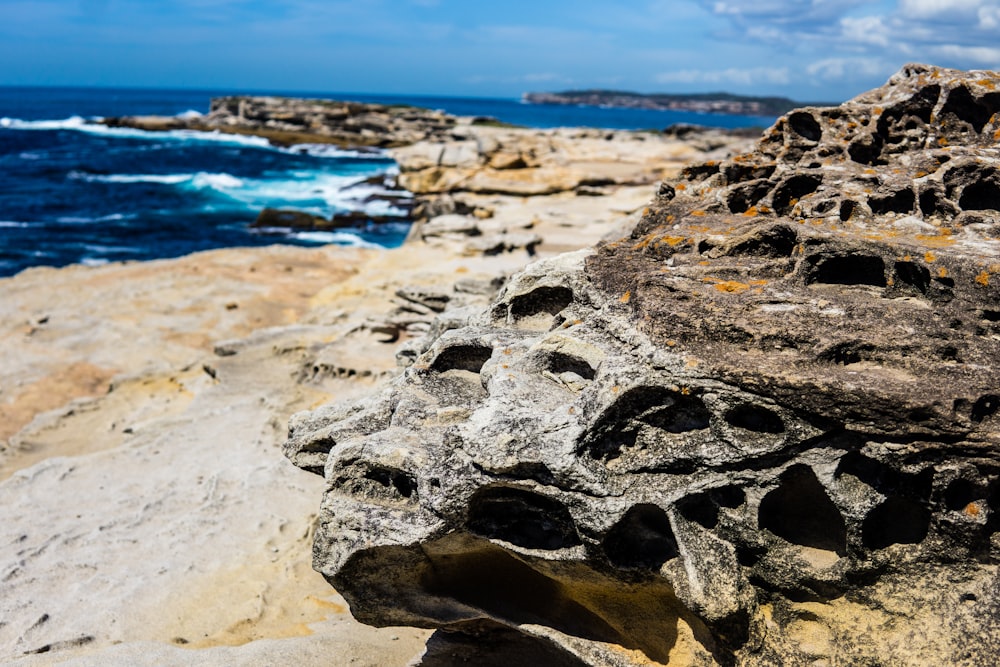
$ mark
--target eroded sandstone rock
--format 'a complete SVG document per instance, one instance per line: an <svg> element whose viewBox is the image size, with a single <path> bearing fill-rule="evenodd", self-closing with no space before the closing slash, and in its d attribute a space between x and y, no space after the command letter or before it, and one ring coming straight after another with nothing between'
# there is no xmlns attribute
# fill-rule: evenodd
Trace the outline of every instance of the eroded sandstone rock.
<svg viewBox="0 0 1000 667"><path fill-rule="evenodd" d="M442 314L416 351L415 363L373 397L301 414L292 421L286 453L299 466L326 476L313 563L349 602L357 619L376 625L406 624L465 633L524 662L601 665L676 664L995 664L1000 636L992 621L1000 614L1000 375L995 364L1000 352L1000 180L998 75L910 65L880 88L834 109L802 109L781 118L750 154L689 168L681 179L664 185L630 237L534 264L512 278L486 311ZM426 664L448 664L429 652Z"/></svg>

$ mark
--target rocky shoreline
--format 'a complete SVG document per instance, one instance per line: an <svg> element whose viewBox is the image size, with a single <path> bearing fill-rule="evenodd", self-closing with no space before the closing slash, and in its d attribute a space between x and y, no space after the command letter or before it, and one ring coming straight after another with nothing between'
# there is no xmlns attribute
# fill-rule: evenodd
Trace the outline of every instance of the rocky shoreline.
<svg viewBox="0 0 1000 667"><path fill-rule="evenodd" d="M113 121L151 130L157 123L252 133L291 143L361 137L354 145L391 147L418 220L407 243L395 250L270 248L220 250L168 261L29 270L1 282L0 503L8 512L0 542L0 661L15 665L329 664L331 659L358 665L551 664L555 665L994 664L1000 637L988 621L1000 615L1000 393L997 372L1000 308L1000 76L909 65L882 87L837 107L796 109L756 140L708 130L638 133L506 128L404 109L381 109L379 136L369 108L227 97L206 119Z"/></svg>
<svg viewBox="0 0 1000 667"><path fill-rule="evenodd" d="M420 352L413 344L438 325L440 314L484 307L507 278L532 260L583 247L635 224L660 177L675 175L689 162L745 149L748 139L709 131L682 138L573 130L537 131L439 120L440 131L413 130L417 142L400 149L401 181L420 197L412 239L401 248L382 252L334 247L226 249L155 262L31 269L1 281L3 318L0 387L0 497L7 516L1 540L0 662L19 665L328 664L331 654L358 665L403 665L423 653L428 631L405 628L375 629L353 620L344 601L309 567L313 525L323 481L294 469L280 454L292 413L367 392ZM315 142L317 135L283 125L260 131L274 140ZM198 121L135 119L129 125L149 129L194 129ZM371 141L383 146L402 140L394 133Z"/></svg>

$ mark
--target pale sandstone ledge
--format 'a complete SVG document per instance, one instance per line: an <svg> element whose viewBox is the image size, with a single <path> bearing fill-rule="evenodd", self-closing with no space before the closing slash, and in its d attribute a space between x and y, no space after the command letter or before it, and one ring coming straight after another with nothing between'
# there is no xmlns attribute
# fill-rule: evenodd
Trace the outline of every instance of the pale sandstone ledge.
<svg viewBox="0 0 1000 667"><path fill-rule="evenodd" d="M630 166L635 176L577 190L530 197L455 189L435 205L451 211L429 216L406 247L384 252L336 247L228 249L155 262L29 270L0 282L0 501L5 516L0 539L0 662L27 665L70 664L333 664L402 665L422 654L428 632L409 628L374 629L354 622L344 602L310 566L312 527L324 481L294 469L280 454L288 420L294 412L363 393L396 370L395 352L426 331L442 307L481 307L494 295L503 279L534 258L589 245L636 222L653 192L648 183L663 173ZM726 151L721 145L687 147L674 139L675 152L666 158L676 170L688 157ZM539 159L544 169L559 162L558 146ZM442 156L455 148L451 137L438 145ZM441 160L436 173L464 167ZM601 138L607 151L620 142ZM512 145L500 132L497 146Z"/></svg>

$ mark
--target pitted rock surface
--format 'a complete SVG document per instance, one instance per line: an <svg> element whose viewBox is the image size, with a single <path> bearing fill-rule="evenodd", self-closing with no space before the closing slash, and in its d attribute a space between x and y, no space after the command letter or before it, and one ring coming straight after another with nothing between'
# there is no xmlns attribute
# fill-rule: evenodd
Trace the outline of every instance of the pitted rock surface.
<svg viewBox="0 0 1000 667"><path fill-rule="evenodd" d="M415 351L416 361L373 397L301 414L292 421L286 452L297 465L327 478L314 547L314 563L367 624L436 627L468 635L523 662L600 665L679 664L994 664L1000 652L1000 578L1000 372L1000 176L998 75L910 65L880 88L832 109L800 109L780 119L750 154L689 168L679 181L664 185L629 238L537 263L512 278L485 312L441 319ZM424 664L449 664L429 651Z"/></svg>

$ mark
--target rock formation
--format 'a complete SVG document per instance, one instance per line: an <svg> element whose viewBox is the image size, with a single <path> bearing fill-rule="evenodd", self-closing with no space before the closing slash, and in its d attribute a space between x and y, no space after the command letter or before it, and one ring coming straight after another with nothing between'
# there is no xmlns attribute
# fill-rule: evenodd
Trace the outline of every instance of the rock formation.
<svg viewBox="0 0 1000 667"><path fill-rule="evenodd" d="M292 145L304 143L328 143L348 147L372 147L385 148L407 145L426 138L444 135L455 123L455 118L442 112L402 105L387 105L317 99L305 99L268 96L232 96L212 99L209 113L205 116L162 117L150 116L107 118L103 122L112 127L132 127L149 130L188 129L206 131L219 131L265 137L276 145Z"/></svg>
<svg viewBox="0 0 1000 667"><path fill-rule="evenodd" d="M402 361L412 365L375 395L301 414L292 420L286 453L298 466L327 478L314 544L314 564L349 602L354 616L369 624L442 628L436 643L457 654L474 652L466 636L495 653L508 650L525 664L940 664L993 665L1000 654L1000 578L1000 372L1000 153L1000 75L910 65L880 88L834 108L804 108L781 118L750 153L688 168L678 180L663 184L630 237L543 261L514 276L485 311L444 313ZM431 643L424 665L442 664Z"/></svg>

